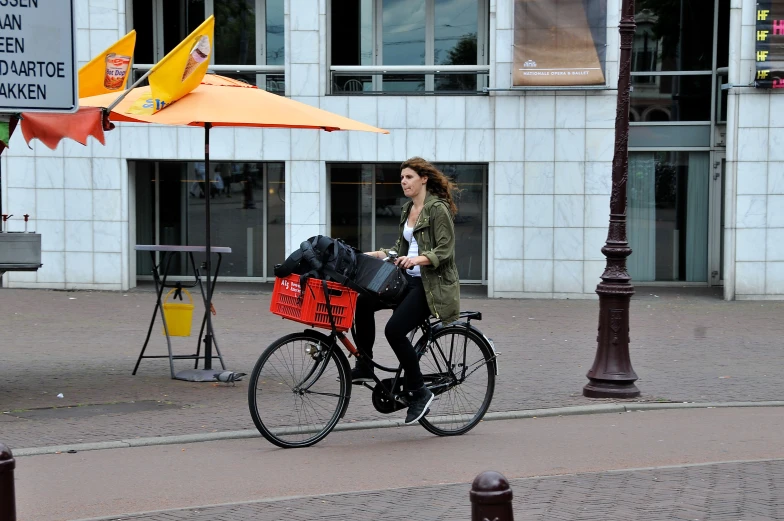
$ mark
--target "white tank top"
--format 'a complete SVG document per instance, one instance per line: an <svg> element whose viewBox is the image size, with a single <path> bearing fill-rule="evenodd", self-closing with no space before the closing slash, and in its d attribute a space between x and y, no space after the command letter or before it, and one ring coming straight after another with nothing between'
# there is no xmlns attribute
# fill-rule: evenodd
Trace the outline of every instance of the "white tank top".
<svg viewBox="0 0 784 521"><path fill-rule="evenodd" d="M407 257L411 258L419 256L419 251L418 244L413 234L414 228L409 226L407 220L404 226L403 237L409 244L408 254ZM419 277L421 276L420 266L415 266L407 270L407 273L412 276Z"/></svg>

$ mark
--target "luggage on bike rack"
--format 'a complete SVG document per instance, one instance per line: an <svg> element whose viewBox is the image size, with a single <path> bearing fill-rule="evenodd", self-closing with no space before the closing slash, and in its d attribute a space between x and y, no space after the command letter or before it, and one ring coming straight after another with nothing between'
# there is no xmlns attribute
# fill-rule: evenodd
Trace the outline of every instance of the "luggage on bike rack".
<svg viewBox="0 0 784 521"><path fill-rule="evenodd" d="M393 304L400 302L407 288L408 282L403 271L394 264L365 254L357 254L356 259L356 268L353 279L347 284L378 298L386 303Z"/></svg>
<svg viewBox="0 0 784 521"><path fill-rule="evenodd" d="M300 286L306 286L311 278L328 280L340 283L355 291L365 293L378 298L386 304L397 304L406 292L408 282L404 272L392 263L361 253L341 240L323 236L316 236L303 241L299 248L288 257L285 262L275 267L275 276L281 279L285 279L292 274L300 275ZM301 299L305 294L300 294Z"/></svg>

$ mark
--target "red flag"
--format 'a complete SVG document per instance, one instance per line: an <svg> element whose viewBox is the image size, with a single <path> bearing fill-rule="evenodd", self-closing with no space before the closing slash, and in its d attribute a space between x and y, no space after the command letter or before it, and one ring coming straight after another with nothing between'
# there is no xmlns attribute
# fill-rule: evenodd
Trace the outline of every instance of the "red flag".
<svg viewBox="0 0 784 521"><path fill-rule="evenodd" d="M63 138L69 138L86 146L88 136L92 136L102 144L105 144L104 132L113 129L114 125L109 121L108 114L104 114L103 109L99 107L82 107L77 112L61 114L53 113L23 113L21 121L22 134L29 146L31 140L38 138L44 145L54 150Z"/></svg>

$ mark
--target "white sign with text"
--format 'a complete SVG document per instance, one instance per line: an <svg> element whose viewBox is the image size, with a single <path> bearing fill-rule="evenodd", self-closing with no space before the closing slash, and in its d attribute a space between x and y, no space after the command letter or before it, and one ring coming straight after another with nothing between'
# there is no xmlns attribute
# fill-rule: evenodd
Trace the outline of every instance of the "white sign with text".
<svg viewBox="0 0 784 521"><path fill-rule="evenodd" d="M75 35L74 0L0 0L0 112L44 111L51 112L74 112L78 107L78 97L75 49Z"/></svg>

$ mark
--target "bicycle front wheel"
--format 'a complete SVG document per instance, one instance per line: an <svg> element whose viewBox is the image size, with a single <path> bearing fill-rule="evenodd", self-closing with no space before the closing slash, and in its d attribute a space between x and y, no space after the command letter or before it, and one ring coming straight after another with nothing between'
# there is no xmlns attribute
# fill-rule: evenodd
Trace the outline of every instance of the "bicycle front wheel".
<svg viewBox="0 0 784 521"><path fill-rule="evenodd" d="M420 420L420 424L431 433L441 436L463 435L477 425L488 410L494 393L495 375L493 361L494 353L481 336L463 326L447 326L434 334L433 340L425 349L420 360L420 366L427 386L436 396L428 416Z"/></svg>
<svg viewBox="0 0 784 521"><path fill-rule="evenodd" d="M251 415L257 428L266 439L279 447L290 448L311 446L327 436L339 420L350 398L350 382L348 364L336 345L330 348L329 338L313 333L305 332L285 336L268 347L260 357L252 372L249 387L249 406Z"/></svg>

